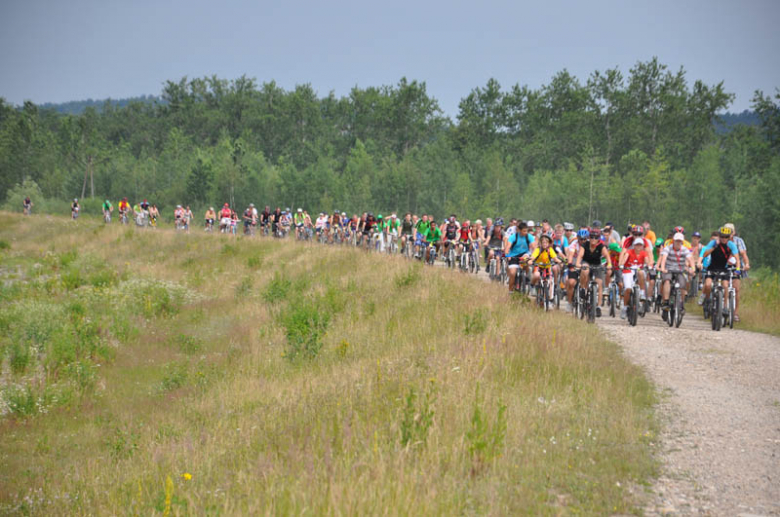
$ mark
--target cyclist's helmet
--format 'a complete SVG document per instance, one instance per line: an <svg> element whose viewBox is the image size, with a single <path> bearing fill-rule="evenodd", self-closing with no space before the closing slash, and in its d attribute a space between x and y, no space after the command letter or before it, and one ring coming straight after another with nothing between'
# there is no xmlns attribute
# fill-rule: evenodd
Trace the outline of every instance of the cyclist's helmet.
<svg viewBox="0 0 780 517"><path fill-rule="evenodd" d="M347 215L345 212L341 212L341 216L344 217Z"/></svg>
<svg viewBox="0 0 780 517"><path fill-rule="evenodd" d="M590 235L590 231L586 228L583 228L578 231L577 235L579 239L588 239Z"/></svg>
<svg viewBox="0 0 780 517"><path fill-rule="evenodd" d="M552 244L552 237L548 234L544 233L546 234L542 234L540 238L540 241L547 240L548 244Z"/></svg>
<svg viewBox="0 0 780 517"><path fill-rule="evenodd" d="M601 221L599 220L594 220L592 226L592 227L597 228L601 228L602 226Z"/></svg>
<svg viewBox="0 0 780 517"><path fill-rule="evenodd" d="M702 238L701 237L701 233L697 231L696 231L691 235L694 237Z"/></svg>
<svg viewBox="0 0 780 517"><path fill-rule="evenodd" d="M572 231L574 230L574 226L573 224L568 222L564 222L563 226L565 231Z"/></svg>
<svg viewBox="0 0 780 517"><path fill-rule="evenodd" d="M674 232L675 234L678 233L684 234L685 232L683 227L681 226L677 226L674 228Z"/></svg>
<svg viewBox="0 0 780 517"><path fill-rule="evenodd" d="M640 236L644 234L644 227L641 225L634 225L632 228L632 233L636 235L640 235Z"/></svg>
<svg viewBox="0 0 780 517"><path fill-rule="evenodd" d="M109 204L110 202L107 198L105 201L106 204Z"/></svg>
<svg viewBox="0 0 780 517"><path fill-rule="evenodd" d="M302 213L303 212L302 208L298 208L297 211L298 213Z"/></svg>
<svg viewBox="0 0 780 517"><path fill-rule="evenodd" d="M377 214L377 219L383 219L383 217L380 213L378 216Z"/></svg>
<svg viewBox="0 0 780 517"><path fill-rule="evenodd" d="M373 217L373 213L372 212L368 212L367 215L367 217Z"/></svg>
<svg viewBox="0 0 780 517"><path fill-rule="evenodd" d="M664 239L659 237L659 238L656 239L655 243L655 247L662 247L664 243Z"/></svg>
<svg viewBox="0 0 780 517"><path fill-rule="evenodd" d="M76 198L74 198L74 202L78 202L78 199Z"/></svg>
<svg viewBox="0 0 780 517"><path fill-rule="evenodd" d="M611 242L613 243L610 243L608 249L613 252L618 253L622 252L621 251L621 248L619 244L615 242Z"/></svg>
<svg viewBox="0 0 780 517"><path fill-rule="evenodd" d="M503 218L500 217L496 219L494 224L496 225L494 226L502 226L504 225L504 221Z"/></svg>
<svg viewBox="0 0 780 517"><path fill-rule="evenodd" d="M527 220L527 227L531 229L535 228L535 222L533 220L529 220L528 222Z"/></svg>
<svg viewBox="0 0 780 517"><path fill-rule="evenodd" d="M727 227L728 226L724 226L720 228L719 233L721 237L729 237L731 236L733 232L732 232L731 228Z"/></svg>

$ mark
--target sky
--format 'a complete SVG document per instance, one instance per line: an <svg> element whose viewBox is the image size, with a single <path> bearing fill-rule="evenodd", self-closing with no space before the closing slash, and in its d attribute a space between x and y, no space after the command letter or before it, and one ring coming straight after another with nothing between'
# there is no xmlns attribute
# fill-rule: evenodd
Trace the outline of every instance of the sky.
<svg viewBox="0 0 780 517"><path fill-rule="evenodd" d="M755 89L772 94L780 85L780 0L629 0L547 1L501 0L394 0L390 1L352 0L307 1L299 0L154 0L119 1L111 0L0 0L0 97L13 104L128 97L149 94L159 95L166 80L216 75L227 80L246 75L261 83L273 80L286 89L309 82L320 96L348 94L351 88L396 84L402 77L426 82L428 94L436 98L446 115L457 116L459 100L494 77L506 89L516 84L537 88L548 83L553 75L565 68L584 82L593 71L617 67L626 75L634 64L656 57L674 71L684 66L690 84L699 79L712 86L722 81L726 90L737 96L729 111L748 110Z"/></svg>

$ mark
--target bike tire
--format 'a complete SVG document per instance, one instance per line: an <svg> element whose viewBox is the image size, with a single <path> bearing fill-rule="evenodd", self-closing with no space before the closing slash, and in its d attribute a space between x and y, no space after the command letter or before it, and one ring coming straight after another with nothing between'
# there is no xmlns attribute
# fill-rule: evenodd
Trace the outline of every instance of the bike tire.
<svg viewBox="0 0 780 517"><path fill-rule="evenodd" d="M684 314L683 315L684 304L684 300L682 296L678 296L678 301L676 309L675 328L679 328L682 322Z"/></svg>
<svg viewBox="0 0 780 517"><path fill-rule="evenodd" d="M673 290L670 296L669 303L669 309L666 322L669 327L673 327L676 317L677 302L678 294L676 290Z"/></svg>
<svg viewBox="0 0 780 517"><path fill-rule="evenodd" d="M597 295L595 290L593 287L589 287L588 294L588 323L595 323L596 315L597 299Z"/></svg>
<svg viewBox="0 0 780 517"><path fill-rule="evenodd" d="M722 323L722 295L719 293L712 293L713 300L711 309L712 329L715 331L719 331Z"/></svg>
<svg viewBox="0 0 780 517"><path fill-rule="evenodd" d="M730 291L729 296L728 304L729 324L729 328L732 329L734 328L735 312L735 293Z"/></svg>

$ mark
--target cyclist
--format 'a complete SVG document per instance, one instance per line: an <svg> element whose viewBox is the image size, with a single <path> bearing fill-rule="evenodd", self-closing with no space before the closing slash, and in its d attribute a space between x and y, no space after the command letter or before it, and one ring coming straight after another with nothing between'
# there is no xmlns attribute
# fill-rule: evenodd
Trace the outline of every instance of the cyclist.
<svg viewBox="0 0 780 517"><path fill-rule="evenodd" d="M156 227L159 216L159 211L155 204L152 204L149 209L149 214L150 222L153 227Z"/></svg>
<svg viewBox="0 0 780 517"><path fill-rule="evenodd" d="M580 277L580 284L582 289L587 289L591 274L593 274L598 288L597 296L596 300L602 300L602 295L604 279L604 270L601 266L603 261L607 263L607 270L611 270L612 268L607 248L601 241L601 232L592 231L594 232L589 231L588 242L585 246L581 246L577 258L576 264L577 268L581 268ZM596 310L596 316L600 318L601 314L600 302L597 303Z"/></svg>
<svg viewBox="0 0 780 517"><path fill-rule="evenodd" d="M676 226L673 230L671 237L664 241L664 248L665 248L673 244L673 237L678 233L685 235L684 227L680 226ZM683 242L683 246L691 250L692 244L688 241L684 239Z"/></svg>
<svg viewBox="0 0 780 517"><path fill-rule="evenodd" d="M185 211L182 205L177 205L174 212L175 226L176 230L185 228Z"/></svg>
<svg viewBox="0 0 780 517"><path fill-rule="evenodd" d="M424 247L424 238L427 231L430 225L427 214L423 214L421 218L418 221L415 227L415 256L420 257L422 248Z"/></svg>
<svg viewBox="0 0 780 517"><path fill-rule="evenodd" d="M244 229L244 235L249 235L254 221L254 217L252 209L254 205L250 204L243 213L242 217Z"/></svg>
<svg viewBox="0 0 780 517"><path fill-rule="evenodd" d="M652 230L650 222L648 220L644 220L642 224L646 238L651 242L655 242L657 238L657 237L654 231Z"/></svg>
<svg viewBox="0 0 780 517"><path fill-rule="evenodd" d="M463 223L458 231L457 250L458 259L464 253L469 253L472 249L473 243L471 221L467 219Z"/></svg>
<svg viewBox="0 0 780 517"><path fill-rule="evenodd" d="M270 206L266 205L263 211L260 216L260 221L262 231L270 230L270 223L271 215ZM300 213L300 208L299 211Z"/></svg>
<svg viewBox="0 0 780 517"><path fill-rule="evenodd" d="M568 303L567 309L570 313L573 309L574 295L576 286L579 281L580 273L576 266L576 260L579 255L580 249L588 244L589 232L588 228L581 228L577 233L576 238L571 241L566 251L567 262L569 266L568 271L568 278L566 284Z"/></svg>
<svg viewBox="0 0 780 517"><path fill-rule="evenodd" d="M455 214L452 214L446 222L442 229L444 236L444 243L443 256L446 256L449 250L453 246L457 246L458 233L460 229L460 225L456 219Z"/></svg>
<svg viewBox="0 0 780 517"><path fill-rule="evenodd" d="M537 286L541 280L541 270L548 270L552 267L553 278L557 280L559 273L559 267L563 262L561 261L552 245L552 239L548 234L542 233L539 242L539 246L535 248L529 257L527 258L528 264L533 266L533 274L531 284ZM554 290L555 280L550 283L551 291L549 294L551 300L554 296ZM522 234L518 234L520 239Z"/></svg>
<svg viewBox="0 0 780 517"><path fill-rule="evenodd" d="M606 245L609 242L603 233L602 228L602 224L600 220L594 220L591 226L590 231L591 236L596 235L598 236L600 241Z"/></svg>
<svg viewBox="0 0 780 517"><path fill-rule="evenodd" d="M205 214L205 230L210 232L213 228L214 223L216 219L216 213L213 207L209 207Z"/></svg>
<svg viewBox="0 0 780 517"><path fill-rule="evenodd" d="M303 238L305 229L304 230L305 218L302 208L298 208L294 216L294 223L296 235L297 239Z"/></svg>
<svg viewBox="0 0 780 517"><path fill-rule="evenodd" d="M391 247L393 241L397 241L399 237L399 233L401 225L401 221L397 217L397 215L394 211L385 223L386 243L388 247Z"/></svg>
<svg viewBox="0 0 780 517"><path fill-rule="evenodd" d="M426 249L425 259L426 261L430 260L430 251L435 248L438 251L441 245L442 233L441 229L434 223L429 224L423 236L424 241L423 245ZM433 221L436 221L432 218Z"/></svg>
<svg viewBox="0 0 780 517"><path fill-rule="evenodd" d="M125 197L119 202L118 207L118 211L120 216L120 220L124 217L129 215L130 207L126 197Z"/></svg>
<svg viewBox="0 0 780 517"><path fill-rule="evenodd" d="M645 249L645 243L643 239L635 239L632 248L623 251L620 255L618 267L622 270L623 298L624 303L620 315L621 319L625 319L627 315L627 310L632 292L637 283L639 287L639 301L645 300L646 285L645 271L639 269L635 271L630 267L650 267L652 263L649 252Z"/></svg>
<svg viewBox="0 0 780 517"><path fill-rule="evenodd" d="M577 240L577 235L575 231L575 228L573 224L568 222L564 222L563 227L564 233L563 233L566 243L565 249L570 245Z"/></svg>
<svg viewBox="0 0 780 517"><path fill-rule="evenodd" d="M491 261L496 254L497 250L500 254L503 249L503 219L499 217L495 221L495 223L491 225L489 231L486 232L483 242L486 252L486 268L488 268ZM501 257L496 257L498 261Z"/></svg>
<svg viewBox="0 0 780 517"><path fill-rule="evenodd" d="M674 234L672 244L663 248L659 262L658 267L661 273L662 285L662 320L667 321L669 309L669 300L671 289L671 281L679 282L681 295L684 300L687 292L687 278L685 274L686 271L693 275L695 266L693 254L689 248L684 246L685 238L683 233L678 232ZM684 316L684 306L681 311Z"/></svg>
<svg viewBox="0 0 780 517"><path fill-rule="evenodd" d="M75 197L71 205L71 211L72 219L77 219L79 215L80 207L77 197L76 199Z"/></svg>
<svg viewBox="0 0 780 517"><path fill-rule="evenodd" d="M614 224L611 222L607 222L604 227L602 232L605 238L608 245L612 243L617 243L619 246L622 240L620 235L614 228Z"/></svg>
<svg viewBox="0 0 780 517"><path fill-rule="evenodd" d="M510 293L515 290L515 283L518 270L521 266L521 262L525 262L532 252L534 248L535 237L529 233L529 227L523 222L519 222L516 226L516 230L512 236L505 239L504 246L504 255L508 258L509 290Z"/></svg>
<svg viewBox="0 0 780 517"><path fill-rule="evenodd" d="M104 217L105 222L110 222L111 215L113 211L113 207L111 203L107 198L104 203L102 205L102 210Z"/></svg>
<svg viewBox="0 0 780 517"><path fill-rule="evenodd" d="M220 231L225 232L230 231L232 215L232 211L229 206L229 203L224 203L223 207L220 212Z"/></svg>
<svg viewBox="0 0 780 517"><path fill-rule="evenodd" d="M411 246L414 239L415 226L412 217L411 213L408 212L404 214L404 218L401 224L401 233L400 242L402 251L406 251L406 245Z"/></svg>
<svg viewBox="0 0 780 517"><path fill-rule="evenodd" d="M739 253L741 267L739 271L737 271L737 275L733 282L734 287L736 291L736 302L735 313L736 313L740 303L741 279L750 268L750 265L744 240L737 234L735 227L732 223L728 223L723 226L731 229L732 233L731 241L736 245ZM735 316L735 322L737 319Z"/></svg>
<svg viewBox="0 0 780 517"><path fill-rule="evenodd" d="M730 266L739 270L741 265L738 248L731 240L733 232L730 228L724 226L719 229L718 239L711 241L708 245L704 247L699 258L698 266L701 268L704 259L711 256L703 288L705 299L709 299L710 294L712 287L712 280L719 273L724 273ZM739 321L737 314L737 307L735 307L735 321ZM722 284L727 288L727 282L725 279Z"/></svg>
<svg viewBox="0 0 780 517"><path fill-rule="evenodd" d="M607 247L608 252L613 269L611 271L607 271L605 281L606 285L610 285L612 279L612 275L616 275L619 285L623 285L622 279L623 277L619 270L619 264L622 251L621 246L616 242L611 242ZM638 240L634 242L642 242Z"/></svg>
<svg viewBox="0 0 780 517"><path fill-rule="evenodd" d="M328 220L328 228L329 226L328 238L330 243L333 243L335 238L336 234L341 232L342 228L342 223L340 214L338 210L335 210Z"/></svg>
<svg viewBox="0 0 780 517"><path fill-rule="evenodd" d="M27 195L23 201L23 211L24 215L30 215L33 204L30 197L28 196Z"/></svg>

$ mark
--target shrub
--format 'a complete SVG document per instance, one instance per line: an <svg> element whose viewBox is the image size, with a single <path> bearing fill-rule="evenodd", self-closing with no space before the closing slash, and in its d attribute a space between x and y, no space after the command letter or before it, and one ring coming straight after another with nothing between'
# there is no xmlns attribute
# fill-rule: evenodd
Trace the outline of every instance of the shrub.
<svg viewBox="0 0 780 517"><path fill-rule="evenodd" d="M241 281L236 287L235 292L235 298L242 298L247 296L251 293L252 287L252 278L249 276L245 276Z"/></svg>
<svg viewBox="0 0 780 517"><path fill-rule="evenodd" d="M308 359L316 357L322 347L322 340L330 320L330 315L326 312L322 311L315 305L310 302L292 308L283 318L283 325L286 331L287 345L286 357L291 360L301 357Z"/></svg>
<svg viewBox="0 0 780 517"><path fill-rule="evenodd" d="M470 314L464 314L464 335L475 335L483 333L485 331L487 324L486 318L484 310L479 309Z"/></svg>
<svg viewBox="0 0 780 517"><path fill-rule="evenodd" d="M0 250L6 250L10 249L11 245L6 241L4 240L0 240Z"/></svg>
<svg viewBox="0 0 780 517"><path fill-rule="evenodd" d="M407 268L404 272L400 273L395 276L395 285L400 288L410 287L418 283L420 278L420 274L421 266L414 266L414 265Z"/></svg>
<svg viewBox="0 0 780 517"><path fill-rule="evenodd" d="M274 277L265 288L263 292L263 298L266 302L271 303L285 299L293 283L283 275L277 272Z"/></svg>
<svg viewBox="0 0 780 517"><path fill-rule="evenodd" d="M499 456L503 447L507 428L506 405L499 403L496 418L491 427L487 416L481 408L483 401L480 396L479 385L477 383L470 430L466 434L465 439L472 462L472 475L477 474L486 465L491 463L493 459Z"/></svg>

